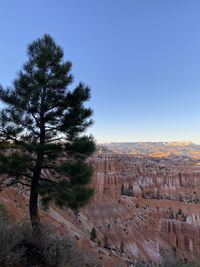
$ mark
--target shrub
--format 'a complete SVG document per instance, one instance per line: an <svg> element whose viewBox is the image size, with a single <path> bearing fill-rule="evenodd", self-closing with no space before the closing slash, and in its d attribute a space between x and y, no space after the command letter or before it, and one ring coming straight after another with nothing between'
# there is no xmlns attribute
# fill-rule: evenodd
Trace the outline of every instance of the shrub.
<svg viewBox="0 0 200 267"><path fill-rule="evenodd" d="M11 266L15 267L16 266L20 266L25 256L26 252L26 248L19 244L22 244L24 238L21 227L20 227L16 225L6 225L5 222L0 222L0 266L4 267Z"/></svg>
<svg viewBox="0 0 200 267"><path fill-rule="evenodd" d="M180 259L175 260L171 259L173 260L167 260L163 265L163 267L198 267L200 266L200 262L198 261L194 261L188 262L185 258L184 260Z"/></svg>
<svg viewBox="0 0 200 267"><path fill-rule="evenodd" d="M3 267L71 267L77 267L81 266L96 267L100 266L96 261L91 255L85 255L79 252L79 251L72 242L65 238L55 234L50 228L42 228L42 233L40 239L35 239L32 235L31 227L27 224L7 224L4 222L0 222L0 266Z"/></svg>
<svg viewBox="0 0 200 267"><path fill-rule="evenodd" d="M0 203L0 215L1 221L10 222L11 221L11 217L9 212L4 204Z"/></svg>
<svg viewBox="0 0 200 267"><path fill-rule="evenodd" d="M32 237L32 235L27 235L28 238L25 238L22 243L23 247L27 248L26 249L26 260L27 266L31 265L39 267L66 267L66 264L70 262L72 255L72 245L70 241L65 238L64 238L52 233L49 229L43 229L42 234L39 240Z"/></svg>

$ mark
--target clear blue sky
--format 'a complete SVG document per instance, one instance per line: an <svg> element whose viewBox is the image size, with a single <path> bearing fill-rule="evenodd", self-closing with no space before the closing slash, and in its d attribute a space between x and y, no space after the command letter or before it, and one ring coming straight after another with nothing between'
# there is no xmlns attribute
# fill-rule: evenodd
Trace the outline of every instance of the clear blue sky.
<svg viewBox="0 0 200 267"><path fill-rule="evenodd" d="M26 59L26 48L27 44L46 33L50 33L64 49L66 59L73 61L73 72L76 84L80 79L92 87L92 98L89 104L94 110L94 116L95 124L90 130L99 142L110 141L158 141L191 140L200 144L200 0L194 0L44 0L0 0L0 27L1 31L0 52L0 83L9 86Z"/></svg>

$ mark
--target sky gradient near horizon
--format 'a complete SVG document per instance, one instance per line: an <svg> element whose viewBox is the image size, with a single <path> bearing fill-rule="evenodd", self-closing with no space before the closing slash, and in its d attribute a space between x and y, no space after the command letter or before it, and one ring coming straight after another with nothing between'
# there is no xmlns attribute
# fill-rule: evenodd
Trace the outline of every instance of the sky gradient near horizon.
<svg viewBox="0 0 200 267"><path fill-rule="evenodd" d="M190 140L200 144L200 1L196 0L84 0L41 0L21 0L17 1L0 0L0 9L1 40L0 45L0 85L9 86L26 59L26 45L47 32L55 38L56 42L62 46L65 52L65 59L72 61L73 67L72 72L75 78L75 85L81 80L90 86L92 90L92 98L89 104L94 110L94 125L90 130L98 142L123 141L177 141Z"/></svg>

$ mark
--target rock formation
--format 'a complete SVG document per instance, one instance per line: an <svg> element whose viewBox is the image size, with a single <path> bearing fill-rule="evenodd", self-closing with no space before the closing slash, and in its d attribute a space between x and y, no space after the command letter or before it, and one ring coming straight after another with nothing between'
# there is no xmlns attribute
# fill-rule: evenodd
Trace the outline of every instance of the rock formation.
<svg viewBox="0 0 200 267"><path fill-rule="evenodd" d="M143 157L139 157L128 155L106 154L97 154L88 160L94 169L94 173L91 185L95 190L95 194L89 205L80 211L78 218L68 209L61 210L53 206L46 211L41 209L42 222L53 224L61 234L66 234L75 239L81 249L86 250L90 249L98 259L101 262L107 267L112 266L119 261L128 262L144 261L155 266L160 263L168 256L185 260L194 258L200 256L200 211L199 207L200 199L200 169L198 165L198 161L182 157L161 158ZM16 219L22 218L27 219L27 197L26 193L20 194L19 188L13 188L0 193L0 203L4 203ZM97 238L95 242L90 240L90 232L94 226L97 233ZM123 251L119 248L123 246Z"/></svg>

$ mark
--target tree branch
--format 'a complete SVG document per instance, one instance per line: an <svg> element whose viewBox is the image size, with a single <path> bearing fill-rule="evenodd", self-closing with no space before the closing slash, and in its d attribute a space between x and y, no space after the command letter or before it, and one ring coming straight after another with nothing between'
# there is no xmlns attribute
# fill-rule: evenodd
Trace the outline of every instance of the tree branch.
<svg viewBox="0 0 200 267"><path fill-rule="evenodd" d="M58 138L52 139L46 141L45 144L48 143L62 140L64 138L62 137Z"/></svg>
<svg viewBox="0 0 200 267"><path fill-rule="evenodd" d="M46 178L41 178L40 176L39 180L45 182L50 183L48 182L53 183L57 185L59 184L57 182Z"/></svg>
<svg viewBox="0 0 200 267"><path fill-rule="evenodd" d="M3 187L1 184L0 189L0 191L2 191L6 188L10 187L17 184L20 184L24 186L31 187L31 185L20 181L18 180L15 180L11 181L11 182L7 184L3 184Z"/></svg>

